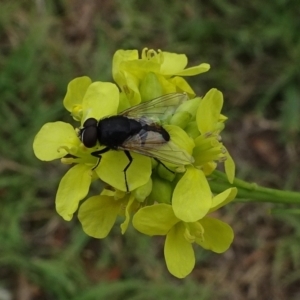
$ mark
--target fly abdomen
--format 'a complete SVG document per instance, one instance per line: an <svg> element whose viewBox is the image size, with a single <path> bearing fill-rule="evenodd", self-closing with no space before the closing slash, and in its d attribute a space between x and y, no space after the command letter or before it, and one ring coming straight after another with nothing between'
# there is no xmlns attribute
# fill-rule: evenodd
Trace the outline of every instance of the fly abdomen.
<svg viewBox="0 0 300 300"><path fill-rule="evenodd" d="M170 136L168 132L161 126L154 124L152 125L144 125L143 128L144 130L149 131L155 132L159 133L166 142L170 140Z"/></svg>

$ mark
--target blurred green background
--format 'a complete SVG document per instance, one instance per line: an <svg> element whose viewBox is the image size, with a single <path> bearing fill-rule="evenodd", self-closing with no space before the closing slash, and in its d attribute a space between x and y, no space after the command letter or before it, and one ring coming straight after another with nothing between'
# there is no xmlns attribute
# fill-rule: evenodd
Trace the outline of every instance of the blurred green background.
<svg viewBox="0 0 300 300"><path fill-rule="evenodd" d="M163 239L145 237L131 229L122 237L117 225L106 240L91 239L84 234L76 217L70 222L65 222L56 214L54 200L59 180L68 168L59 162L43 163L34 158L32 147L33 138L44 123L59 120L70 122L71 118L61 105L68 82L76 76L89 75L93 80L112 81L111 66L113 53L118 49L141 49L145 47L187 54L190 66L204 62L211 64L212 69L207 73L193 78L189 81L198 95L203 95L214 86L224 93L225 101L224 114L229 117L223 138L237 163L237 177L273 188L300 190L300 133L300 6L298 0L250 1L218 0L206 3L194 0L188 1L86 0L20 1L1 0L0 7L0 192L0 300L59 299L160 299L275 299L300 299L300 216L286 212L287 206L250 203L234 203L221 210L218 217L232 226L236 235L233 245L225 254L219 255L196 248L196 268L185 280L178 280L167 273L163 256Z"/></svg>

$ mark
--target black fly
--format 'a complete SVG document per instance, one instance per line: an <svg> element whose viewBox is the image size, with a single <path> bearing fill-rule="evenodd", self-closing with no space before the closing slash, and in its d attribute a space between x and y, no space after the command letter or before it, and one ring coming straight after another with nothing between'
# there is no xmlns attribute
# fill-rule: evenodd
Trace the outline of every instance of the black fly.
<svg viewBox="0 0 300 300"><path fill-rule="evenodd" d="M97 142L107 147L100 150L95 151L90 154L100 159L94 169L100 164L101 155L110 150L123 150L129 161L124 170L126 189L129 190L126 176L126 172L130 166L133 160L130 151L154 158L163 164L161 161L165 161L177 165L186 165L193 162L193 158L185 150L181 149L171 141L169 133L159 124L173 115L178 106L188 99L186 93L171 93L151 100L132 107L124 111L117 115L104 118L99 121L93 118L87 119L80 130L79 136L85 147L90 148L96 146Z"/></svg>

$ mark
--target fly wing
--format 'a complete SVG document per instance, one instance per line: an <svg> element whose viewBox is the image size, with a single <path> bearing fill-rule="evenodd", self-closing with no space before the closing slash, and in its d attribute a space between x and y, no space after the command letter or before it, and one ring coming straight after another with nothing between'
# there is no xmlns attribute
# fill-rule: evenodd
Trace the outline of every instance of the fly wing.
<svg viewBox="0 0 300 300"><path fill-rule="evenodd" d="M159 160L171 163L177 165L187 165L193 163L194 159L191 155L184 150L180 148L174 143L171 141L167 141L163 138L161 134L157 132L148 131L144 131L129 138L120 146L117 148L121 150L126 150L138 153L147 156L155 158Z"/></svg>
<svg viewBox="0 0 300 300"><path fill-rule="evenodd" d="M144 121L145 123L149 123L147 119L153 120L154 122L161 121L165 120L172 115L173 115L179 105L188 100L188 97L186 93L170 93L172 94L167 94L149 101L141 103L126 110L120 113L120 114L129 118L132 118Z"/></svg>

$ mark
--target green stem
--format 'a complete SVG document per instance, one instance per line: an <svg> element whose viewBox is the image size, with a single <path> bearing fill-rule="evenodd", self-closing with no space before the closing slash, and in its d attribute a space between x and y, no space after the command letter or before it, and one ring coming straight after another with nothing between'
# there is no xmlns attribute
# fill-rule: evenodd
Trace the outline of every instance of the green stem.
<svg viewBox="0 0 300 300"><path fill-rule="evenodd" d="M237 201L240 201L242 199L247 202L267 202L272 203L295 204L300 204L300 192L296 192L280 190L262 187L255 183L251 183L244 181L240 179L234 179L233 184L229 183L225 174L219 171L214 171L211 175L212 180L208 182L213 192L219 193L230 187L237 187L238 191L237 197Z"/></svg>

